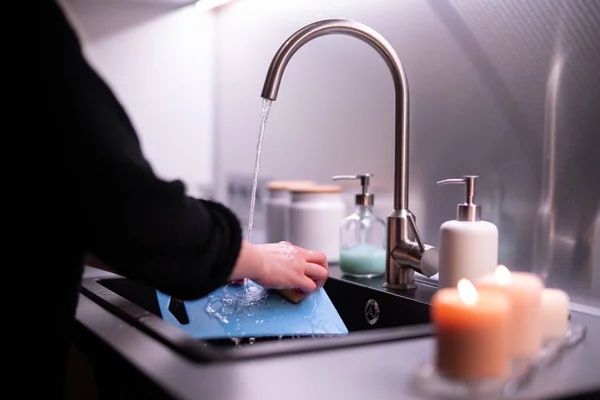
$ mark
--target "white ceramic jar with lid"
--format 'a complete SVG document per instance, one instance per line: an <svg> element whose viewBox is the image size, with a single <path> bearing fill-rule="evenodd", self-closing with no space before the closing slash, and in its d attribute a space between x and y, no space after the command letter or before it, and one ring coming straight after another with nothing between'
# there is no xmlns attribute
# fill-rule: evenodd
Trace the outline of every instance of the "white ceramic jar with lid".
<svg viewBox="0 0 600 400"><path fill-rule="evenodd" d="M342 197L342 187L335 185L298 185L291 188L291 202L289 210L288 240L293 244L307 249L325 253L329 263L339 263L340 239L339 232L340 224L346 216L346 207Z"/></svg>
<svg viewBox="0 0 600 400"><path fill-rule="evenodd" d="M277 181L269 181L266 185L268 195L265 200L266 238L266 243L275 243L288 240L287 228L289 215L289 207L291 203L291 194L290 189L294 186L300 185L303 186L317 184L313 181L309 181L279 180Z"/></svg>

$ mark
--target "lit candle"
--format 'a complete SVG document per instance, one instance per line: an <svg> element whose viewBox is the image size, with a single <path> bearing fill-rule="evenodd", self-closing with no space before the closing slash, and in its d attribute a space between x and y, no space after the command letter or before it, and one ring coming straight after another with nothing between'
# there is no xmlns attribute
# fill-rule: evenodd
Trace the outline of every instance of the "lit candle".
<svg viewBox="0 0 600 400"><path fill-rule="evenodd" d="M542 340L561 340L565 338L567 332L569 319L569 304L570 300L568 295L563 290L547 288L541 292L541 328Z"/></svg>
<svg viewBox="0 0 600 400"><path fill-rule="evenodd" d="M513 357L522 358L536 358L539 354L542 340L541 331L541 294L544 287L543 281L535 274L523 272L511 272L503 265L499 265L494 274L485 276L475 283L478 288L490 288L506 294L510 301L511 308L509 326L509 348Z"/></svg>
<svg viewBox="0 0 600 400"><path fill-rule="evenodd" d="M468 381L504 379L508 376L510 361L507 339L510 305L506 296L496 291L477 290L471 282L461 278L457 286L439 289L432 298L431 311L436 333L436 367L446 377L457 380Z"/></svg>

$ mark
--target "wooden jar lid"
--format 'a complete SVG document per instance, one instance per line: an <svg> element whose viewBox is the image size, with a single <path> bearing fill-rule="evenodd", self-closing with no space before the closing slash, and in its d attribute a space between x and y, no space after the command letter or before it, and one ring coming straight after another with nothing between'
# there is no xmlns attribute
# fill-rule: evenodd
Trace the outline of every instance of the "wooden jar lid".
<svg viewBox="0 0 600 400"><path fill-rule="evenodd" d="M315 184L311 185L298 185L289 189L293 193L342 193L343 189L342 186L334 185L322 185Z"/></svg>
<svg viewBox="0 0 600 400"><path fill-rule="evenodd" d="M316 182L312 181L292 180L282 180L278 181L271 181L266 184L266 188L272 191L276 191L291 190L292 187L297 186L303 186L316 185Z"/></svg>

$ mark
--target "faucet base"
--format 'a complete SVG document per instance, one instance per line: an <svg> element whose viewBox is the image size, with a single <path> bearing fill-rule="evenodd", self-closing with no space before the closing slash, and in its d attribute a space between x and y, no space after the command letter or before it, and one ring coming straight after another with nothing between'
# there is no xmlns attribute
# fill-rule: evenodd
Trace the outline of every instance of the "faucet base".
<svg viewBox="0 0 600 400"><path fill-rule="evenodd" d="M416 284L414 283L392 283L384 282L383 287L387 289L400 290L411 290L416 289Z"/></svg>
<svg viewBox="0 0 600 400"><path fill-rule="evenodd" d="M415 271L429 277L438 272L439 257L437 249L429 245L423 243L417 230L415 217L408 209L393 210L388 216L387 225L387 238L386 265L385 282L383 286L390 289L411 290L416 288L415 279Z"/></svg>
<svg viewBox="0 0 600 400"><path fill-rule="evenodd" d="M410 228L409 222L409 218L413 217L409 210L402 209L393 211L388 215L387 222L387 244L386 265L385 282L383 286L386 288L406 290L415 288L414 279L414 271L409 264L408 254L410 249L415 245L414 234Z"/></svg>

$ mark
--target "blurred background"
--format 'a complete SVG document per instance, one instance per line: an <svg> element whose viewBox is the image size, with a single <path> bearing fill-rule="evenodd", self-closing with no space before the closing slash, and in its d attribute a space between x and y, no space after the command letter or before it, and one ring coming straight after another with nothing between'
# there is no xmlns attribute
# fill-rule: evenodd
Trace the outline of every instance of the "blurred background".
<svg viewBox="0 0 600 400"><path fill-rule="evenodd" d="M475 201L483 206L483 218L497 224L500 234L500 262L515 270L536 271L546 278L546 285L564 288L581 307L600 307L600 2L596 0L224 0L60 0L81 38L87 58L114 90L135 124L145 152L160 177L184 180L191 195L223 201L235 210L244 225L247 221L261 107L261 90L270 61L281 44L300 27L320 19L343 18L360 21L382 34L394 46L407 73L410 105L409 202L426 242L437 246L440 224L456 217L456 204L464 200L463 186L438 186L435 181L470 174L479 175ZM367 44L348 36L324 36L306 45L292 59L284 76L277 101L272 106L265 132L255 228L264 229L264 183L271 179L311 179L330 184L332 174L374 173L372 188L376 195L376 211L383 219L391 211L394 168L394 103L392 79L384 62ZM345 188L349 208L358 185L352 181Z"/></svg>

